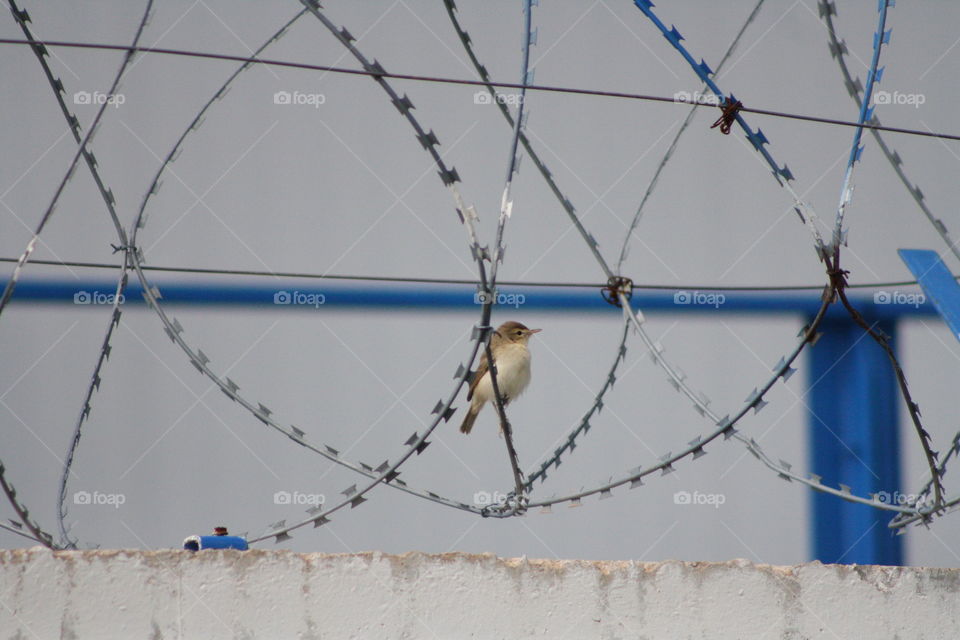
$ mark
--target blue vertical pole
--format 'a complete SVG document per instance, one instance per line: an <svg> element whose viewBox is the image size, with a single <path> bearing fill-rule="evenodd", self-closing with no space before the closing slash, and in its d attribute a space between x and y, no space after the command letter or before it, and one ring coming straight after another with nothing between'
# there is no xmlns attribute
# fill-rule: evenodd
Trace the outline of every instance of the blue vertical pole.
<svg viewBox="0 0 960 640"><path fill-rule="evenodd" d="M821 326L822 336L811 351L808 383L810 391L809 422L811 468L830 486L847 485L860 495L879 492L881 499L893 501L900 499L899 436L898 421L900 397L895 378L886 355L870 336L848 319L825 320ZM864 505L849 503L830 495L812 492L812 558L827 563L902 565L903 561L902 539L885 526L893 514ZM875 326L895 339L895 322L882 321Z"/></svg>

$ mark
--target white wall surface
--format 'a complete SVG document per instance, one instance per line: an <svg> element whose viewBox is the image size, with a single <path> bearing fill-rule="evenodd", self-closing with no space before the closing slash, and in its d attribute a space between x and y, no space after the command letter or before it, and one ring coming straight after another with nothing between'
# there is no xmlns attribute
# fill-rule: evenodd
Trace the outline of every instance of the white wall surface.
<svg viewBox="0 0 960 640"><path fill-rule="evenodd" d="M960 623L960 569L805 564L793 566L759 565L741 559L723 563L669 561L656 563L537 560L456 553L433 555L418 553L300 554L286 551L206 552L108 550L58 553L36 548L0 551L0 627L4 638L122 638L126 639L218 638L595 638L746 639L750 638L831 639L896 638L918 640L953 638Z"/></svg>

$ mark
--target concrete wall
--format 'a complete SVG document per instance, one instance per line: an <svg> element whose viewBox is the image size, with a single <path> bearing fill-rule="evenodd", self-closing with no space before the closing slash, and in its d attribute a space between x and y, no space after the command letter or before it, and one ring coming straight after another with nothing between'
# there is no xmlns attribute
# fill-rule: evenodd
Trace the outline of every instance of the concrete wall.
<svg viewBox="0 0 960 640"><path fill-rule="evenodd" d="M330 555L269 551L232 552L126 551L53 552L38 548L0 551L0 638L245 638L697 638L722 639L767 638L914 639L955 638L960 628L960 570L811 564L788 567L757 565L737 560L725 563L664 562L660 563L564 561L497 558L491 555L361 554Z"/></svg>

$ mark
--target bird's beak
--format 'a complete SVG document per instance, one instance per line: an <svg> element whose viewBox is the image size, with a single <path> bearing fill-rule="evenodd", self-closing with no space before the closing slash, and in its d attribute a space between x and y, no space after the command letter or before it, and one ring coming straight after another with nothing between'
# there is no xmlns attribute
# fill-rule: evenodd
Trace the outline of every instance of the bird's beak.
<svg viewBox="0 0 960 640"><path fill-rule="evenodd" d="M542 331L543 330L539 328L537 329L531 329L529 330L529 334L533 334L538 333Z"/></svg>

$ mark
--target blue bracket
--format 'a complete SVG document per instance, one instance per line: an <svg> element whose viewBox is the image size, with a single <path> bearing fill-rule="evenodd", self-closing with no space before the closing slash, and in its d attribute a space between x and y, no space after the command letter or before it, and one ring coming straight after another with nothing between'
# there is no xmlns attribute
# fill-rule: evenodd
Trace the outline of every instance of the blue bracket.
<svg viewBox="0 0 960 640"><path fill-rule="evenodd" d="M822 474L824 483L833 486L846 485L860 495L876 493L879 499L893 502L901 499L900 482L899 393L886 354L863 330L848 318L826 319L821 325L822 335L811 351L808 383L810 390L809 419L810 468ZM902 539L887 528L890 514L865 505L849 503L823 493L812 493L811 541L813 558L825 563L901 565L903 561ZM891 337L895 345L896 325L892 320L878 320L864 313L866 321Z"/></svg>
<svg viewBox="0 0 960 640"><path fill-rule="evenodd" d="M927 297L931 299L936 309L951 330L955 338L960 339L960 285L934 250L921 250L899 249L898 253L903 261L917 279Z"/></svg>

